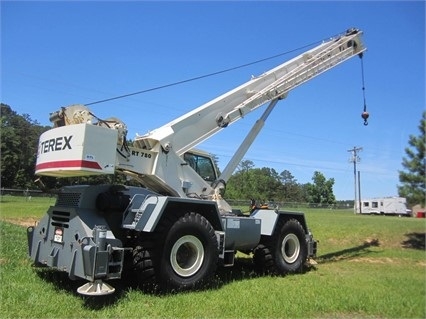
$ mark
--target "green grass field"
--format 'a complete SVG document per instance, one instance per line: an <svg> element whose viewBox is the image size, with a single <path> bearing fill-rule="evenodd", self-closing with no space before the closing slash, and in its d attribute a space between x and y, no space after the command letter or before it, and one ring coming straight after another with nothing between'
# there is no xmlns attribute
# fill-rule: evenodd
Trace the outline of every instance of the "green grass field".
<svg viewBox="0 0 426 319"><path fill-rule="evenodd" d="M212 287L204 290L165 295L157 295L135 289L130 282L110 281L117 291L114 295L103 297L85 297L77 294L75 289L85 282L69 280L66 274L46 269L33 268L27 254L26 227L40 218L54 202L53 198L33 198L29 201L21 197L3 196L0 203L0 274L1 285L0 318L209 318L426 318L426 266L425 243L426 224L425 219L354 215L352 211L314 210L306 211L308 223L319 244L317 264L305 273L283 277L258 276L253 270L250 259L240 254L235 267L222 269L217 272Z"/></svg>

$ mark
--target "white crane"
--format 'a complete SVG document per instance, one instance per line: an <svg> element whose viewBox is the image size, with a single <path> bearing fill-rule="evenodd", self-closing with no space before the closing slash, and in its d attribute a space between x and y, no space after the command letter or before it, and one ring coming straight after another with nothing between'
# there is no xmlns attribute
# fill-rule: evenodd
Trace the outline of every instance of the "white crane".
<svg viewBox="0 0 426 319"><path fill-rule="evenodd" d="M218 265L233 267L236 251L253 255L253 261L257 268L269 273L280 274L299 272L308 260L316 255L317 243L309 229L303 213L258 208L247 215L237 213L221 197L221 190L263 126L267 118L279 100L285 98L290 90L347 60L365 52L360 30L350 29L344 35L331 39L292 59L145 135L137 137L132 146L128 146L126 124L115 118L100 120L84 105L68 106L50 115L55 127L40 136L36 168L36 175L60 177L123 173L140 181L145 187L135 187L120 185L74 185L60 188L55 206L50 207L38 224L27 229L29 253L36 266L42 265L68 272L70 279L81 278L90 281L76 291L88 295L104 295L115 291L104 280L119 279L124 271L133 271L134 279L142 284L152 282L164 288L185 289L199 286L212 278ZM269 105L250 131L221 175L217 176L211 157L193 148L269 101ZM364 108L363 118L369 117Z"/></svg>

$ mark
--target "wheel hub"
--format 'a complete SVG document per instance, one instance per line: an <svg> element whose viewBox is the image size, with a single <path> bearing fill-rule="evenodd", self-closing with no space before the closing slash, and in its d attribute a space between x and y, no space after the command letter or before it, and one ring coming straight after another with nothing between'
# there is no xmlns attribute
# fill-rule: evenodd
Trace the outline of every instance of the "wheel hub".
<svg viewBox="0 0 426 319"><path fill-rule="evenodd" d="M170 262L173 269L176 274L183 277L187 277L191 276L197 272L201 268L204 258L204 250L203 246L201 242L197 237L191 235L187 235L180 238L175 243L172 248L170 258Z"/></svg>
<svg viewBox="0 0 426 319"><path fill-rule="evenodd" d="M283 242L281 248L281 253L285 261L290 264L295 262L297 259L299 255L300 251L300 243L298 237L294 234L289 234L284 237Z"/></svg>

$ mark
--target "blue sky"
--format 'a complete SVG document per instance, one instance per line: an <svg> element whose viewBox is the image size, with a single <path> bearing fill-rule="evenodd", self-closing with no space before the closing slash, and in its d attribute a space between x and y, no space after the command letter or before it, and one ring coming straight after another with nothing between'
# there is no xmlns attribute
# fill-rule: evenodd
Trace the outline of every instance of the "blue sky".
<svg viewBox="0 0 426 319"><path fill-rule="evenodd" d="M292 50L329 37L353 27L363 30L367 51L364 56L365 88L367 108L370 113L369 126L364 126L360 116L363 106L360 58L354 58L290 92L286 100L280 101L245 158L253 161L257 167L272 167L279 173L288 169L300 183L311 182L314 171L320 171L328 178L335 178L334 193L338 199L354 199L353 168L348 150L355 146L363 148L357 168L361 173L362 197L397 196L398 175L410 134L417 135L422 112L425 108L425 1L300 1L176 2L111 1L37 2L1 1L1 102L8 104L19 114L27 114L42 125L49 125L49 113L69 104L86 104L223 70ZM89 106L99 118L118 117L128 125L129 139L158 127L249 80L252 75L258 75L293 57L286 55L238 70L164 89ZM203 143L199 147L218 156L222 170L262 110L261 108Z"/></svg>

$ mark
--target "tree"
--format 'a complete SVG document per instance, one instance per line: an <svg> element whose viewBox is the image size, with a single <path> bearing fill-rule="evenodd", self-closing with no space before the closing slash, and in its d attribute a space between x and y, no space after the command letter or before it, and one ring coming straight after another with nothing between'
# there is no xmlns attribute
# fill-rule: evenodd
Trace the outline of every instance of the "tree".
<svg viewBox="0 0 426 319"><path fill-rule="evenodd" d="M255 167L254 162L250 160L242 160L239 164L237 168L237 172L247 172Z"/></svg>
<svg viewBox="0 0 426 319"><path fill-rule="evenodd" d="M279 191L280 185L279 176L277 172L273 169L265 167L261 168L254 168L254 163L249 160L243 160L239 165L236 173L231 176L227 184L226 198L241 199L254 199L264 201L275 199Z"/></svg>
<svg viewBox="0 0 426 319"><path fill-rule="evenodd" d="M315 172L313 179L314 183L299 184L289 170L284 170L279 174L272 168L264 167L260 169L254 167L254 163L249 160L243 160L239 165L237 170L230 178L228 182L225 197L228 199L254 199L261 202L272 200L279 202L309 202L321 204L335 204L335 197L333 192L334 178L328 180L319 172Z"/></svg>
<svg viewBox="0 0 426 319"><path fill-rule="evenodd" d="M254 177L253 183L257 192L258 196L256 197L264 201L277 200L277 198L281 184L279 178L279 174L272 168L264 167L260 169L256 169L252 170ZM255 196L250 196L250 198L256 198Z"/></svg>
<svg viewBox="0 0 426 319"><path fill-rule="evenodd" d="M308 183L307 185L309 197L309 202L319 204L334 204L336 200L333 191L334 180L333 178L326 180L325 176L321 172L315 171L312 179L314 184Z"/></svg>
<svg viewBox="0 0 426 319"><path fill-rule="evenodd" d="M303 185L299 184L289 170L285 170L280 173L279 178L281 182L280 191L281 196L281 200L287 202L302 202L306 200L303 189Z"/></svg>
<svg viewBox="0 0 426 319"><path fill-rule="evenodd" d="M40 126L37 122L32 120L28 114L19 115L14 111L8 105L1 103L1 115L0 119L1 139L1 183L2 187L11 188L23 188L32 187L32 183L37 152L38 136L48 128Z"/></svg>
<svg viewBox="0 0 426 319"><path fill-rule="evenodd" d="M425 206L425 194L426 190L425 183L425 170L426 164L425 147L426 111L423 111L422 118L418 127L420 132L420 136L410 135L408 142L409 146L405 148L406 157L403 157L402 164L404 170L399 172L399 180L401 184L398 188L399 196L407 198L407 203L411 206L418 204Z"/></svg>

